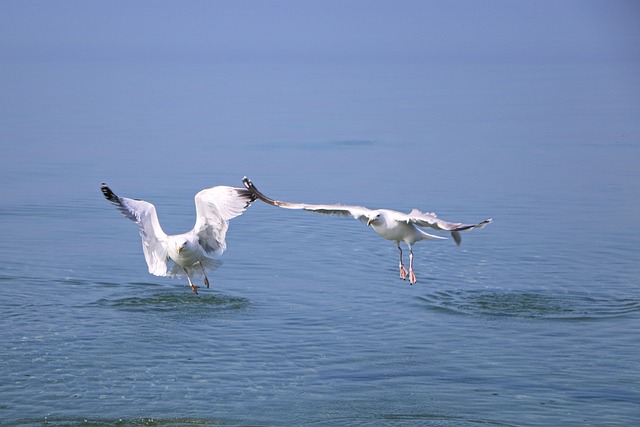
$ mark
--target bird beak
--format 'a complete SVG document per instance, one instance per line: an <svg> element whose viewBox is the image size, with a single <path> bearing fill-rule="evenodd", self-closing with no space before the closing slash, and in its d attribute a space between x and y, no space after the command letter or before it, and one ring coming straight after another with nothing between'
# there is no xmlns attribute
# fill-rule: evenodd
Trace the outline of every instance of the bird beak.
<svg viewBox="0 0 640 427"><path fill-rule="evenodd" d="M369 218L367 222L367 226L371 226L370 225L373 221L373 219Z"/></svg>
<svg viewBox="0 0 640 427"><path fill-rule="evenodd" d="M178 247L177 250L178 254L179 254L181 253L183 249L182 247Z"/></svg>

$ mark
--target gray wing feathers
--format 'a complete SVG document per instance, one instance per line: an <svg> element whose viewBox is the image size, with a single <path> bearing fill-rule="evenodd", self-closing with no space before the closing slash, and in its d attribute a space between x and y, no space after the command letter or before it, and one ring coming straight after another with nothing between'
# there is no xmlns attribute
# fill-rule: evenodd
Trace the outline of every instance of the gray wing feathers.
<svg viewBox="0 0 640 427"><path fill-rule="evenodd" d="M283 208L304 210L320 214L329 215L333 215L345 217L351 217L359 220L365 222L367 221L370 210L364 207L357 206L317 204L297 203L286 202L272 199L261 193L247 177L243 177L243 183L248 190L257 198L270 205Z"/></svg>
<svg viewBox="0 0 640 427"><path fill-rule="evenodd" d="M451 231L452 239L459 245L461 242L461 236L459 232L483 227L492 222L491 218L476 224L454 223L439 219L435 213L425 213L415 209L410 212L408 216L408 221L422 227L427 227L442 231Z"/></svg>
<svg viewBox="0 0 640 427"><path fill-rule="evenodd" d="M346 217L350 217L365 222L368 220L367 214L369 211L367 208L355 206L337 205L324 205L304 204L300 204L300 209L303 209L307 211L325 215L332 215Z"/></svg>

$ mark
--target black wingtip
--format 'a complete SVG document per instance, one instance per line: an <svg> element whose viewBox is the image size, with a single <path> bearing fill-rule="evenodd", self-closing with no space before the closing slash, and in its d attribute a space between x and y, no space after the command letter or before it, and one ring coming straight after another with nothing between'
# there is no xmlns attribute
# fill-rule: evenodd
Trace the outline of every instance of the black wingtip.
<svg viewBox="0 0 640 427"><path fill-rule="evenodd" d="M250 179L245 176L242 181L247 190L248 190L258 199L262 200L262 201L272 205L277 206L278 202L274 200L269 198L263 194L258 190Z"/></svg>
<svg viewBox="0 0 640 427"><path fill-rule="evenodd" d="M245 209L249 207L251 204L257 200L257 196L251 191L249 187L245 184L246 189L241 189L239 188L237 189L238 193L244 197L247 197L248 199L245 206ZM245 180L249 181L248 180L245 175L243 179L243 183L245 183Z"/></svg>
<svg viewBox="0 0 640 427"><path fill-rule="evenodd" d="M245 176L244 176L242 180L244 187L250 190L253 188L255 188L253 184L249 178Z"/></svg>
<svg viewBox="0 0 640 427"><path fill-rule="evenodd" d="M254 198L254 200L258 199L265 200L266 196L262 195L257 189L251 180L245 176L242 181L246 189L250 191Z"/></svg>
<svg viewBox="0 0 640 427"><path fill-rule="evenodd" d="M253 192L244 190L246 191L246 193L242 194L250 199L247 202L245 207L248 207L249 205L257 200L257 197Z"/></svg>
<svg viewBox="0 0 640 427"><path fill-rule="evenodd" d="M113 192L107 185L106 183L102 183L101 188L101 190L105 198L109 201L113 201L117 200L117 197Z"/></svg>
<svg viewBox="0 0 640 427"><path fill-rule="evenodd" d="M461 237L460 232L455 230L451 232L452 237L457 245L459 246L461 243Z"/></svg>

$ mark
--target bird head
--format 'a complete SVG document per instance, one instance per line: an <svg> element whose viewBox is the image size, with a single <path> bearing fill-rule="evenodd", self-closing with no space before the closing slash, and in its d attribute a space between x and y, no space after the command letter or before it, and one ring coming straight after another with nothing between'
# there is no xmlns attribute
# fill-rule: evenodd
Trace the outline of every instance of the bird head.
<svg viewBox="0 0 640 427"><path fill-rule="evenodd" d="M371 212L368 218L367 222L367 226L369 226L373 223L375 223L380 220L381 214L380 212Z"/></svg>
<svg viewBox="0 0 640 427"><path fill-rule="evenodd" d="M176 243L177 249L178 254L179 254L185 249L187 245L187 241L185 240L181 240Z"/></svg>

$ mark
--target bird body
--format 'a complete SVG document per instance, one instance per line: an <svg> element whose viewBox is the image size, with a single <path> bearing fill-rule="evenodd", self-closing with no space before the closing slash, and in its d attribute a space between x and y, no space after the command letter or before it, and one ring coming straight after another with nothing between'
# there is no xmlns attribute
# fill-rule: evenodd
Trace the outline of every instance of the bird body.
<svg viewBox="0 0 640 427"><path fill-rule="evenodd" d="M400 212L384 209L371 212L370 218L367 222L380 236L388 240L394 241L398 243L403 242L409 246L419 241L426 239L446 239L446 238L429 234L417 227L409 221L397 220L399 214L404 215Z"/></svg>
<svg viewBox="0 0 640 427"><path fill-rule="evenodd" d="M217 268L219 261L203 250L196 235L191 233L185 233L179 235L169 236L169 243L167 246L167 255L177 268L177 272L193 266L199 264L206 267L212 260L215 264L209 267ZM196 271L194 275L199 275Z"/></svg>
<svg viewBox="0 0 640 427"><path fill-rule="evenodd" d="M161 228L154 205L146 201L117 196L104 182L101 189L106 199L115 205L122 214L137 224L142 241L143 250L149 273L159 276L179 277L185 274L193 292L197 293L199 287L192 282L192 278L202 275L207 289L210 284L205 270L214 270L222 264L216 257L222 254L226 249L226 235L229 220L242 214L255 198L247 189L224 186L220 186L204 189L195 195L196 215L196 223L191 231L175 235L167 235Z"/></svg>
<svg viewBox="0 0 640 427"><path fill-rule="evenodd" d="M417 281L413 268L413 246L416 242L426 239L447 239L442 237L428 234L419 227L425 227L439 231L449 231L455 242L460 245L461 239L460 232L483 227L492 222L491 218L476 224L453 223L439 219L435 213L425 213L415 209L408 214L388 209L372 210L361 206L297 203L285 202L269 198L259 191L248 178L244 177L243 184L257 198L271 205L288 209L300 209L321 214L350 217L364 222L382 237L395 242L399 251L400 257L399 267L400 271L400 277L404 280L408 275L411 285ZM401 242L405 243L410 251L409 272L404 266Z"/></svg>

